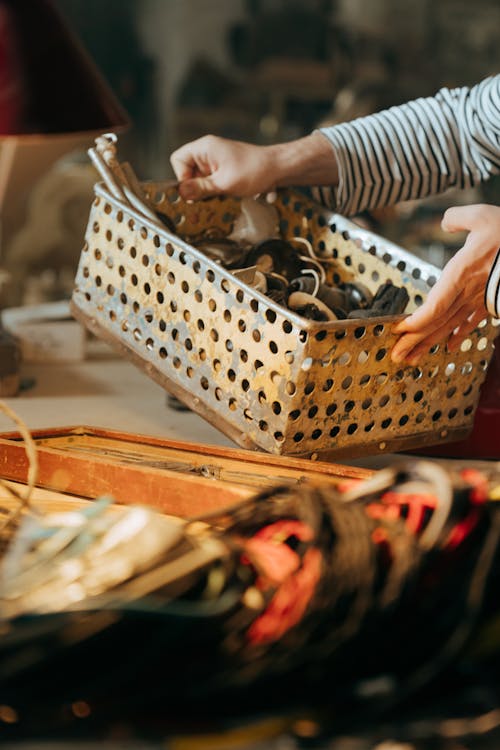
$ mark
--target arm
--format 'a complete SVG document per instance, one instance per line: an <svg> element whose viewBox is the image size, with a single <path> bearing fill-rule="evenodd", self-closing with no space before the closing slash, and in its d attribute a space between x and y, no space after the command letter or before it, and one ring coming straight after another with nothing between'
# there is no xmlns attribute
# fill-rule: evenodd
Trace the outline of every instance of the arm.
<svg viewBox="0 0 500 750"><path fill-rule="evenodd" d="M326 138L317 131L294 142L265 146L258 146L208 135L182 146L171 155L171 162L176 175L180 182L180 195L187 200L225 192L245 196L251 196L280 187L294 185L314 185L333 184L337 182L337 165L334 151Z"/></svg>
<svg viewBox="0 0 500 750"><path fill-rule="evenodd" d="M349 215L365 210L440 193L451 187L467 188L487 179L500 171L500 75L496 75L471 88L443 89L434 97L424 98L343 124L321 129L334 149L338 165L338 187L334 190L320 190L321 200L341 213Z"/></svg>
<svg viewBox="0 0 500 750"><path fill-rule="evenodd" d="M334 209L348 215L409 199L421 198L455 186L470 187L500 171L500 75L496 75L471 88L443 89L434 97L422 99L347 123L327 128L291 143L261 147L209 137L184 146L171 156L183 197L196 198L208 194L227 192L251 195L282 185L317 185L317 197ZM403 336L392 352L396 361L412 358L416 361L425 348L452 335L449 345L455 347L487 312L478 295L488 283L489 296L500 302L500 261L494 262L500 242L495 228L485 237L471 213L450 225L445 218L444 227L452 231L460 226L470 232L466 245L448 265L423 306L396 329ZM500 209L486 206L488 215ZM472 210L473 215L484 215L485 211ZM488 227L496 226L494 216Z"/></svg>

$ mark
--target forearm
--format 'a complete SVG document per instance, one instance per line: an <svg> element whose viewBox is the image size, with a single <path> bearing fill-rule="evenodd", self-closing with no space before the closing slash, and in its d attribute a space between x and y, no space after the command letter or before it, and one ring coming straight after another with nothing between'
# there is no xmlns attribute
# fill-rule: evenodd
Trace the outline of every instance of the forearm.
<svg viewBox="0 0 500 750"><path fill-rule="evenodd" d="M348 214L439 193L451 187L470 187L500 171L500 76L495 76L470 89L441 90L436 96L422 99L347 123L321 129L336 154L338 166L338 185L331 192L321 190L321 199L342 213Z"/></svg>
<svg viewBox="0 0 500 750"><path fill-rule="evenodd" d="M268 147L268 169L274 177L274 187L284 187L294 185L336 186L338 179L338 172L336 155L328 139L317 130L306 137L291 142L278 144Z"/></svg>

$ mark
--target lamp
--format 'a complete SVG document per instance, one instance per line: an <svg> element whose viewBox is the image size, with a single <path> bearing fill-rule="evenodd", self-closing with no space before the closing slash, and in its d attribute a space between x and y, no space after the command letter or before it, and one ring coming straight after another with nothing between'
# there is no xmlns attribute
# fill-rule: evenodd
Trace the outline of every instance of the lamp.
<svg viewBox="0 0 500 750"><path fill-rule="evenodd" d="M40 175L65 153L88 146L97 134L110 130L121 129L128 124L128 117L76 37L64 22L50 0L0 0L0 210L2 247L0 256L11 277L24 274L23 263L5 252L16 229L22 224L31 187ZM0 396L16 395L19 385L19 351L13 340L0 324ZM2 282L2 273L0 268L0 287Z"/></svg>
<svg viewBox="0 0 500 750"><path fill-rule="evenodd" d="M129 123L128 117L77 38L72 32L50 0L0 0L0 204L3 244L10 236L14 228L20 224L25 208L26 187L62 155L76 148L90 145L96 134L110 130L121 129Z"/></svg>

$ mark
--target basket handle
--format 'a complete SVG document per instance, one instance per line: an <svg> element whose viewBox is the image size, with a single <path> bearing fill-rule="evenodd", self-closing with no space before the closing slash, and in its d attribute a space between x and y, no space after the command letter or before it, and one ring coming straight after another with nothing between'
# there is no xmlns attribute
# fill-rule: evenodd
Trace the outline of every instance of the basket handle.
<svg viewBox="0 0 500 750"><path fill-rule="evenodd" d="M120 163L117 159L117 151L116 146L117 136L113 133L107 133L95 139L95 147L88 149L89 157L98 171L112 195L119 200L128 204L134 209L161 228L165 230L165 225L161 222L156 213L147 203L141 185L130 164L126 163Z"/></svg>

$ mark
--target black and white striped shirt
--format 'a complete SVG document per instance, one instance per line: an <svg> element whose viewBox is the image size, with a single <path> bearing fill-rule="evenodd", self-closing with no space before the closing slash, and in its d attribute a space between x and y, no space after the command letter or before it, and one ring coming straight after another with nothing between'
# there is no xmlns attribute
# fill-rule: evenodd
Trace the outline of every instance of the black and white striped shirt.
<svg viewBox="0 0 500 750"><path fill-rule="evenodd" d="M471 88L441 89L435 97L424 98L349 122L320 129L334 147L339 169L339 185L335 188L322 188L321 193L322 201L342 214L349 215L411 199L421 198L441 192L451 187L468 188L500 172L500 75L495 75Z"/></svg>
<svg viewBox="0 0 500 750"><path fill-rule="evenodd" d="M470 88L441 89L435 97L424 98L349 122L321 129L334 148L338 164L339 186L319 188L317 195L324 204L345 215L350 215L406 200L422 198L442 192L451 187L469 188L500 172L500 75L495 75ZM500 276L500 259L494 264L488 285L488 293L489 311L497 316L500 312L496 307L498 284L492 289L494 277Z"/></svg>

